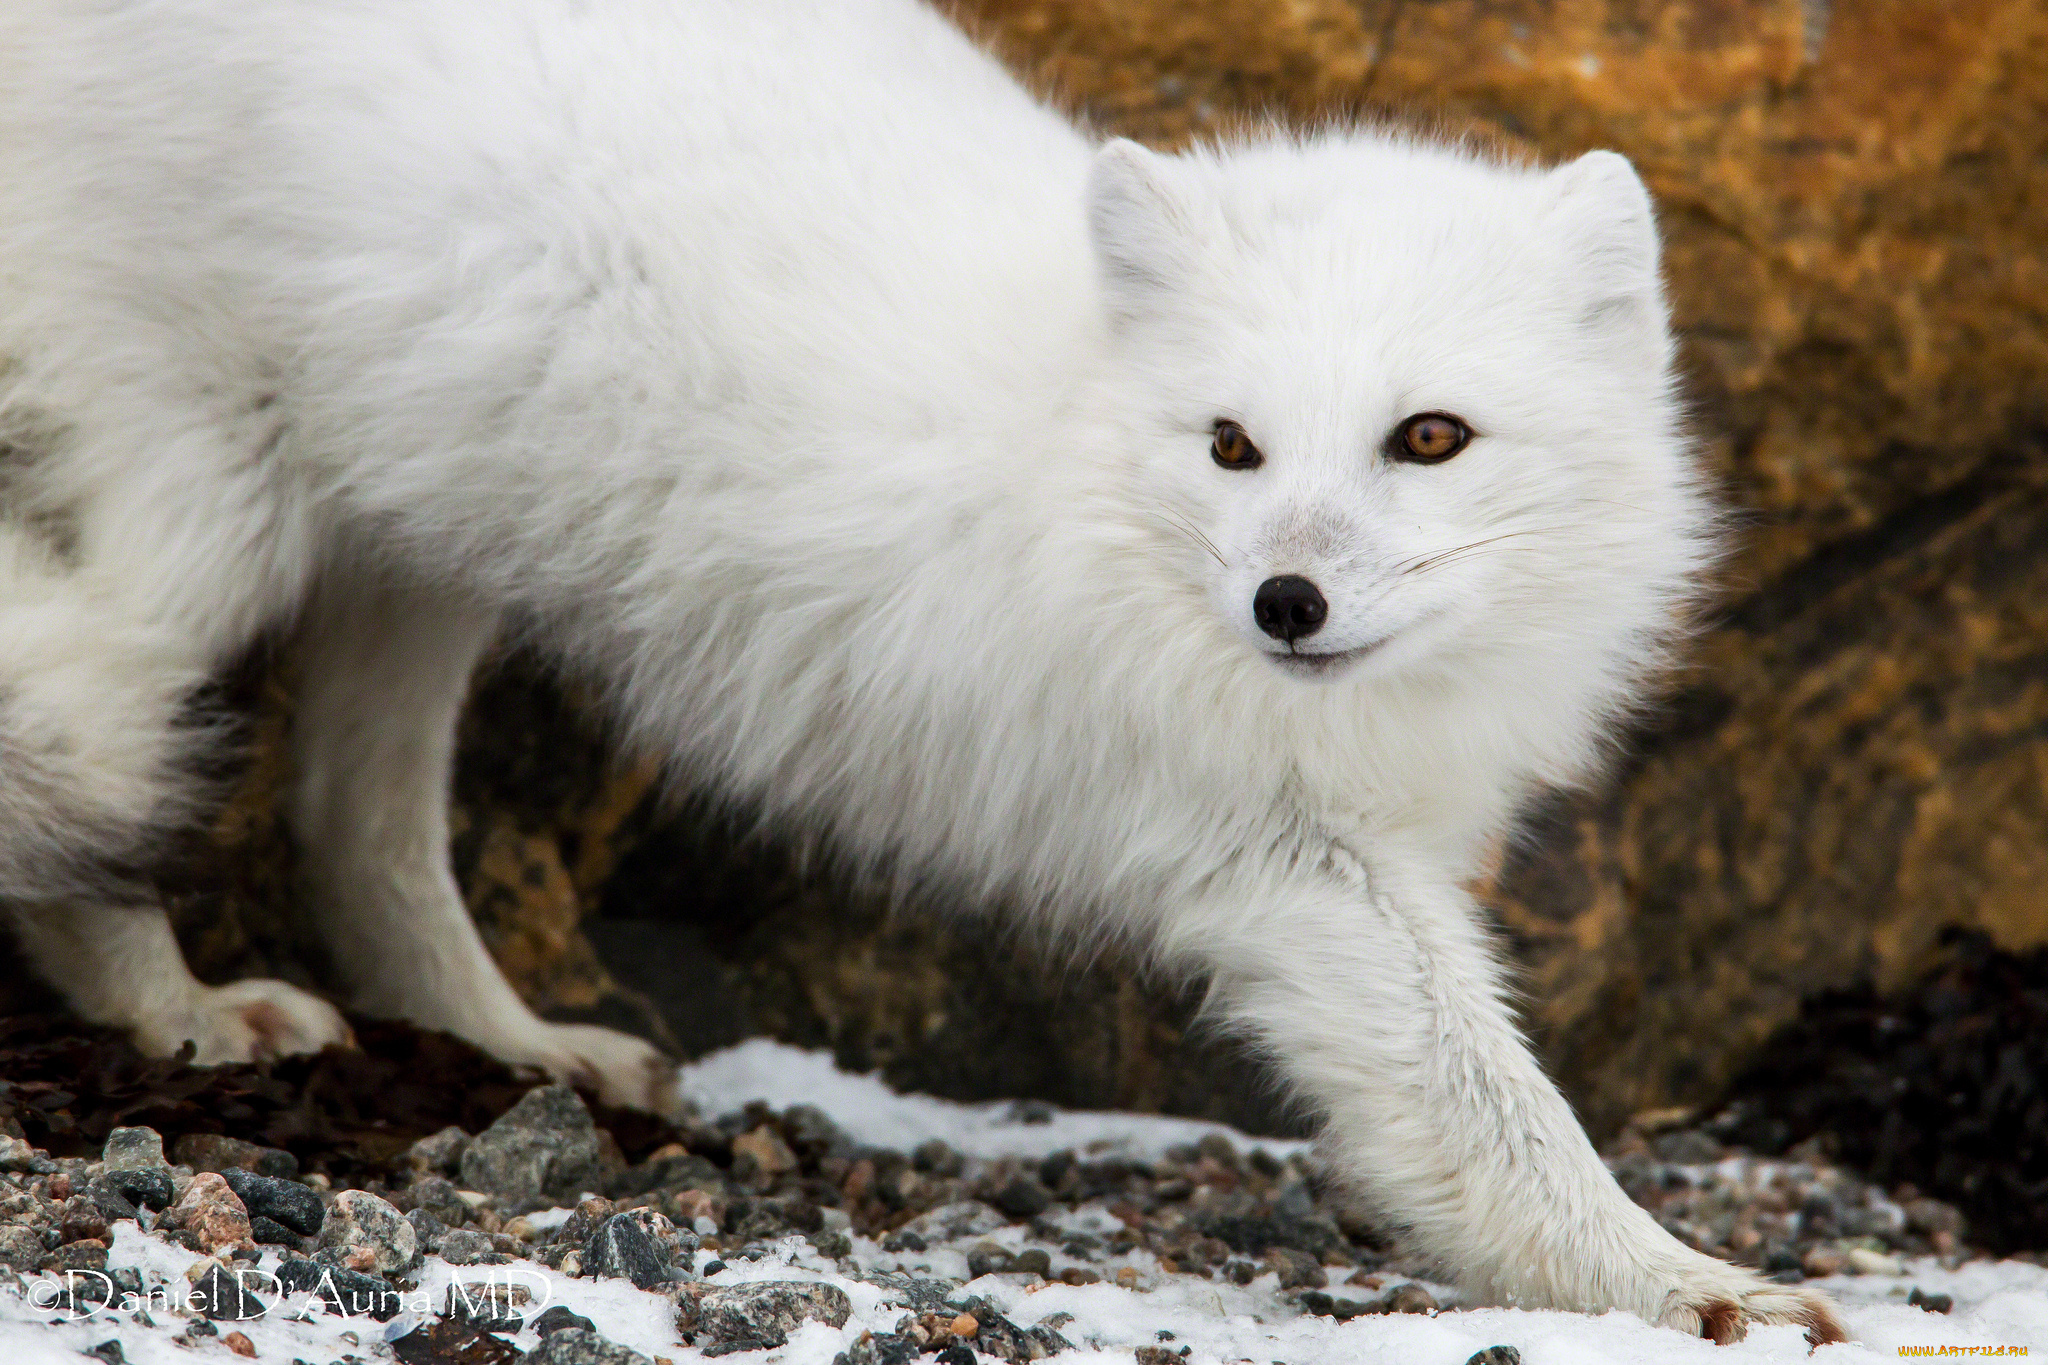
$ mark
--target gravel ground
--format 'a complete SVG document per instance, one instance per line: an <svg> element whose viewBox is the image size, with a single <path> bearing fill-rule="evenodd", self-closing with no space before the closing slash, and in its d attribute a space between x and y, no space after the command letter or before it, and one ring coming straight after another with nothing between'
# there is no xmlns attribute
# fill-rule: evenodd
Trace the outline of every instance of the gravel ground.
<svg viewBox="0 0 2048 1365"><path fill-rule="evenodd" d="M838 1076L821 1057L756 1043L697 1071L691 1093L714 1108L743 1094L813 1093L827 1106L754 1101L682 1130L632 1164L571 1089L538 1086L475 1135L453 1127L412 1143L380 1177L337 1182L285 1152L213 1134L184 1134L170 1148L149 1128L114 1129L98 1156L54 1157L17 1136L0 1137L0 1323L42 1324L46 1345L93 1352L110 1365L225 1353L315 1365L393 1359L412 1365L620 1365L761 1351L787 1362L1029 1361L1063 1354L1162 1365L1175 1360L1331 1360L1329 1329L1383 1320L1388 1341L1442 1324L1470 1332L1607 1321L1497 1310L1461 1313L1438 1268L1409 1258L1327 1198L1308 1150L1175 1120L1061 1114L1044 1105L964 1106L890 1094L872 1079ZM2032 1264L1993 1265L1973 1250L1957 1209L1905 1186L1884 1191L1806 1152L1765 1160L1721 1144L1715 1124L1643 1115L1609 1157L1623 1186L1683 1240L1790 1281L1822 1276L1844 1302L1883 1302L1940 1334L1955 1296L1989 1301L2019 1285L2048 1304L2048 1275ZM1459 1364L1457 1331L1419 1357ZM1705 1347L1637 1325L1654 1346ZM2026 1316L1981 1335L2048 1330Z"/></svg>

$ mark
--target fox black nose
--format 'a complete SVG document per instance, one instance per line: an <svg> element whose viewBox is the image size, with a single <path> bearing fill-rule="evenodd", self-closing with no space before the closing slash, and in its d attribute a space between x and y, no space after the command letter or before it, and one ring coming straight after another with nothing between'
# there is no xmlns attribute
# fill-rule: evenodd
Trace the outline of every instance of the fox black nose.
<svg viewBox="0 0 2048 1365"><path fill-rule="evenodd" d="M1319 630L1327 615L1327 603L1314 583L1296 574L1269 578L1256 590L1252 612L1258 625L1269 636L1289 643L1313 635Z"/></svg>

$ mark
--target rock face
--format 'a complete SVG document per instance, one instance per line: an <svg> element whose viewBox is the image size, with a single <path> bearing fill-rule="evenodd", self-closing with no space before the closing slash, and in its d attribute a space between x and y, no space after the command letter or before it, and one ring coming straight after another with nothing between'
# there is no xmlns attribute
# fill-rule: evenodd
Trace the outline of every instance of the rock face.
<svg viewBox="0 0 2048 1365"><path fill-rule="evenodd" d="M1722 600L1675 700L1641 731L1609 789L1543 804L1532 840L1506 857L1491 895L1528 976L1531 1024L1548 1062L1597 1131L1651 1105L1709 1100L1806 997L1866 978L1886 990L1915 976L1944 925L1975 927L2016 952L2048 934L2048 332L2048 194L2048 4L2041 0L1592 0L1568 6L1527 0L966 0L959 13L1026 77L1071 99L1103 127L1170 146L1255 113L1413 117L1549 159L1610 145L1632 156L1659 197L1687 385L1710 464L1741 513ZM819 1046L907 1085L971 1098L1010 1093L1279 1123L1256 1068L1231 1049L1187 1036L1193 1000L1143 983L1115 964L1062 974L973 921L891 916L885 889L846 886L779 842L750 841L697 805L660 806L650 766L607 766L589 712L516 663L483 683L466 724L457 793L456 862L484 934L522 992L553 1015L626 1024L693 1052L760 1030ZM253 664L229 690L255 715L256 765L174 889L182 933L203 975L308 974L289 926L290 868L276 815L291 667L289 652Z"/></svg>

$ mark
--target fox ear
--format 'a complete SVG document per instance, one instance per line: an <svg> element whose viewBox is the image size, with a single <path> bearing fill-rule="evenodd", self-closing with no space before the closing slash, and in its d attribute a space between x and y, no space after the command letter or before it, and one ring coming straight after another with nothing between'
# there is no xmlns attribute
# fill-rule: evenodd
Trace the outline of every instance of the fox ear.
<svg viewBox="0 0 2048 1365"><path fill-rule="evenodd" d="M1665 348L1666 311L1659 269L1660 247L1653 206L1646 187L1627 158L1610 151L1592 151L1551 173L1551 220L1563 244L1572 276L1568 286L1577 290L1588 326L1616 330L1636 342L1655 340Z"/></svg>
<svg viewBox="0 0 2048 1365"><path fill-rule="evenodd" d="M1197 198L1178 162L1120 137L1107 143L1095 156L1087 190L1090 227L1107 301L1120 320L1148 312L1159 296L1185 286L1194 273L1205 239Z"/></svg>

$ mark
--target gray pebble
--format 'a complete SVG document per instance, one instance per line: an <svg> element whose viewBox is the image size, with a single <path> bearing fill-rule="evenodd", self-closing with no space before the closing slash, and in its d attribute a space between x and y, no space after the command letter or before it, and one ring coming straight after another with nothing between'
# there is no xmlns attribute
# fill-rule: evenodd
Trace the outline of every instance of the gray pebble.
<svg viewBox="0 0 2048 1365"><path fill-rule="evenodd" d="M160 1135L149 1127L116 1127L109 1133L102 1150L102 1163L104 1172L154 1170L162 1170L168 1167Z"/></svg>
<svg viewBox="0 0 2048 1365"><path fill-rule="evenodd" d="M469 1265L484 1264L494 1252L494 1246L489 1236L481 1231L469 1229L448 1231L441 1239L438 1248L439 1254L452 1265Z"/></svg>
<svg viewBox="0 0 2048 1365"><path fill-rule="evenodd" d="M241 1199L250 1214L264 1216L304 1236L315 1236L321 1231L326 1211L316 1191L294 1181L267 1177L236 1168L222 1170L222 1176Z"/></svg>
<svg viewBox="0 0 2048 1365"><path fill-rule="evenodd" d="M1916 1285L1911 1291L1908 1300L1909 1306L1920 1308L1928 1312L1939 1314L1948 1314L1953 1310L1954 1304L1953 1296L1946 1294L1927 1294Z"/></svg>
<svg viewBox="0 0 2048 1365"><path fill-rule="evenodd" d="M911 1365L921 1353L914 1339L905 1335L863 1333L859 1340L834 1358L833 1365Z"/></svg>
<svg viewBox="0 0 2048 1365"><path fill-rule="evenodd" d="M576 1327L560 1327L543 1336L538 1346L524 1358L522 1365L653 1365L648 1357L604 1337L589 1329Z"/></svg>
<svg viewBox="0 0 2048 1365"><path fill-rule="evenodd" d="M392 1204L368 1192L352 1190L339 1193L319 1229L318 1245L324 1251L338 1252L343 1259L354 1260L353 1253L366 1252L371 1265L364 1268L388 1275L409 1269L418 1259L416 1235L413 1228Z"/></svg>
<svg viewBox="0 0 2048 1365"><path fill-rule="evenodd" d="M188 1133L178 1138L172 1151L176 1162L198 1172L210 1171L218 1173L230 1168L237 1168L282 1179L295 1179L299 1173L298 1161L291 1153L222 1135Z"/></svg>
<svg viewBox="0 0 2048 1365"><path fill-rule="evenodd" d="M461 1178L467 1187L497 1196L515 1206L572 1199L602 1185L602 1153L593 1121L581 1099L567 1086L555 1085L535 1088L467 1145L460 1158Z"/></svg>
<svg viewBox="0 0 2048 1365"><path fill-rule="evenodd" d="M800 1104L789 1108L783 1116L784 1126L791 1144L800 1150L816 1156L846 1156L852 1153L857 1145L849 1134L816 1105Z"/></svg>
<svg viewBox="0 0 2048 1365"><path fill-rule="evenodd" d="M932 1138L918 1145L912 1153L913 1166L920 1171L926 1171L942 1177L958 1177L964 1169L965 1161L963 1156L942 1139Z"/></svg>
<svg viewBox="0 0 2048 1365"><path fill-rule="evenodd" d="M415 1207L406 1214L406 1219L414 1228L418 1250L423 1254L440 1252L442 1240L448 1232L446 1225L430 1211L423 1207Z"/></svg>
<svg viewBox="0 0 2048 1365"><path fill-rule="evenodd" d="M992 1195L989 1202L1014 1219L1029 1219L1041 1213L1052 1203L1052 1194L1040 1181L1031 1176L1019 1174L1008 1181Z"/></svg>
<svg viewBox="0 0 2048 1365"><path fill-rule="evenodd" d="M626 1278L640 1289L653 1290L671 1282L672 1277L649 1234L631 1214L615 1214L603 1222L585 1245L583 1256L584 1274L599 1278Z"/></svg>
<svg viewBox="0 0 2048 1365"><path fill-rule="evenodd" d="M0 1136L0 1171L23 1173L46 1174L56 1170L56 1165L24 1139L11 1136Z"/></svg>
<svg viewBox="0 0 2048 1365"><path fill-rule="evenodd" d="M168 1168L124 1168L107 1169L90 1183L89 1188L96 1192L103 1189L119 1195L133 1205L158 1210L168 1207L175 1197L175 1186Z"/></svg>
<svg viewBox="0 0 2048 1365"><path fill-rule="evenodd" d="M39 1269L47 1254L42 1237L27 1227L17 1225L0 1228L0 1265L20 1273L32 1273Z"/></svg>
<svg viewBox="0 0 2048 1365"><path fill-rule="evenodd" d="M461 1159L471 1140L471 1136L460 1127L450 1126L416 1142L407 1150L405 1158L409 1166L419 1174L454 1175L459 1169Z"/></svg>
<svg viewBox="0 0 2048 1365"><path fill-rule="evenodd" d="M788 1333L807 1321L822 1321L835 1328L843 1326L851 1312L851 1302L839 1288L819 1282L774 1282L770 1281L716 1288L704 1294L697 1304L696 1329L701 1343L711 1347L746 1342L775 1347L786 1343Z"/></svg>
<svg viewBox="0 0 2048 1365"><path fill-rule="evenodd" d="M259 1272L245 1272L240 1275L220 1265L215 1265L192 1286L191 1299L205 1318L214 1320L243 1321L259 1318L266 1314L268 1306L252 1292L250 1286L265 1281Z"/></svg>
<svg viewBox="0 0 2048 1365"><path fill-rule="evenodd" d="M988 1275L1005 1273L1012 1268L1014 1257L1007 1249L995 1243L984 1242L977 1244L968 1250L966 1258L970 1278L978 1278Z"/></svg>
<svg viewBox="0 0 2048 1365"><path fill-rule="evenodd" d="M448 1227L460 1227L470 1221L472 1212L469 1203L462 1199L455 1185L443 1177L429 1176L416 1181L398 1196L408 1209L427 1211L440 1223Z"/></svg>
<svg viewBox="0 0 2048 1365"><path fill-rule="evenodd" d="M595 1332L594 1322L573 1312L565 1306L555 1304L536 1316L530 1325L537 1336L544 1337L562 1329L577 1329L589 1332Z"/></svg>
<svg viewBox="0 0 2048 1365"><path fill-rule="evenodd" d="M280 1263L276 1276L280 1288L287 1293L311 1292L333 1313L349 1316L365 1315L377 1321L390 1321L401 1308L400 1294L382 1278L302 1258L288 1258Z"/></svg>
<svg viewBox="0 0 2048 1365"><path fill-rule="evenodd" d="M252 1215L250 1221L251 1239L259 1245L283 1246L297 1250L303 1241L303 1236L264 1215Z"/></svg>

